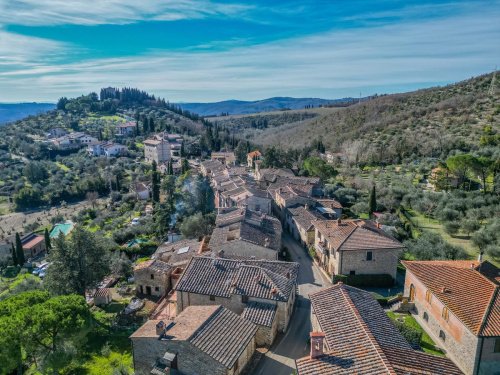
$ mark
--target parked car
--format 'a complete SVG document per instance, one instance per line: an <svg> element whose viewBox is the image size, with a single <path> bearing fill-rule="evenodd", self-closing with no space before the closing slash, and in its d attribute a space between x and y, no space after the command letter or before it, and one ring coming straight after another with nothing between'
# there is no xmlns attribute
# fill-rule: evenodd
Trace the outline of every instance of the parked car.
<svg viewBox="0 0 500 375"><path fill-rule="evenodd" d="M35 268L34 269L32 272L32 274L40 276L40 273L44 271L48 267L49 263L44 263Z"/></svg>

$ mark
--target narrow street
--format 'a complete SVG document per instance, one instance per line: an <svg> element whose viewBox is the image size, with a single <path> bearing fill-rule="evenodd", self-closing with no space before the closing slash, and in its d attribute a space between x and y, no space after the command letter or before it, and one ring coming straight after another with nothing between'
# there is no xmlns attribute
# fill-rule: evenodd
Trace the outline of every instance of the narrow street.
<svg viewBox="0 0 500 375"><path fill-rule="evenodd" d="M261 360L253 373L260 375L288 375L292 374L295 368L295 360L308 354L308 347L307 343L311 327L310 318L310 303L308 295L309 294L332 285L325 275L315 266L302 247L291 237L285 232L283 239L283 245L288 248L292 258L292 260L300 264L298 283L299 284L294 313L292 317L286 334L279 336L274 344L269 351Z"/></svg>

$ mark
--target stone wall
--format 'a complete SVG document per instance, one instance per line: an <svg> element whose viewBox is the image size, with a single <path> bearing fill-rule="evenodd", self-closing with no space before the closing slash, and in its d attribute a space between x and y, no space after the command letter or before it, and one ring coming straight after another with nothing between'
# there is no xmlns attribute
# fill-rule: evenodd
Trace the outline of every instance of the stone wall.
<svg viewBox="0 0 500 375"><path fill-rule="evenodd" d="M448 357L467 375L474 374L475 364L477 360L477 356L480 342L476 336L449 310L448 322L442 316L442 311L444 306L436 296L432 295L430 304L425 300L427 288L407 269L405 283L405 296L410 296L410 285L414 285L415 291L414 303L415 305L413 313L416 320L435 342L439 346L445 350ZM442 330L445 336L444 341L439 335Z"/></svg>
<svg viewBox="0 0 500 375"><path fill-rule="evenodd" d="M258 329L256 335L256 345L259 346L265 346L270 347L274 341L275 338L277 333L277 318L275 317L270 327L265 326L257 325Z"/></svg>
<svg viewBox="0 0 500 375"><path fill-rule="evenodd" d="M170 281L170 272L164 272L154 271L148 268L140 269L134 271L134 282L136 286L136 292L142 294L147 294L148 288L146 287L151 287L151 295L160 297L167 294L171 290ZM151 275L153 275L153 279L152 280Z"/></svg>
<svg viewBox="0 0 500 375"><path fill-rule="evenodd" d="M479 365L478 372L479 375L495 374L496 375L500 374L500 353L495 353L494 350L496 340L500 340L500 337L492 337L490 338L484 338L484 342L482 343L481 362Z"/></svg>
<svg viewBox="0 0 500 375"><path fill-rule="evenodd" d="M330 261L333 262L333 272L336 274L342 274L349 275L351 271L355 271L355 274L390 274L394 279L396 278L398 261L401 250L396 250L389 249L385 250L372 250L372 260L370 261L366 260L368 250L350 251L343 251L336 253L336 258L330 256Z"/></svg>

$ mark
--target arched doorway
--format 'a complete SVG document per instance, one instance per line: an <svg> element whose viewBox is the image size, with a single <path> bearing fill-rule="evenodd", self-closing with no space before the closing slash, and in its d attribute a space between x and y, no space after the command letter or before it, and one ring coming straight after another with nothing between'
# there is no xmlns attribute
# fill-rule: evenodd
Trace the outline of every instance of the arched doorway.
<svg viewBox="0 0 500 375"><path fill-rule="evenodd" d="M410 285L409 297L409 301L412 302L414 301L415 295L415 288L413 284Z"/></svg>

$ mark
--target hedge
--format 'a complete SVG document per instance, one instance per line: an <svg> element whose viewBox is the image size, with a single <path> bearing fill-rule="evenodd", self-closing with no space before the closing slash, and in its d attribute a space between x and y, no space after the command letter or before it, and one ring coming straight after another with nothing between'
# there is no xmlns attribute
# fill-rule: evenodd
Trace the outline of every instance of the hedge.
<svg viewBox="0 0 500 375"><path fill-rule="evenodd" d="M394 280L391 275L387 274L362 274L358 275L335 275L333 279L333 283L342 282L347 285L359 287L392 287L394 284Z"/></svg>

